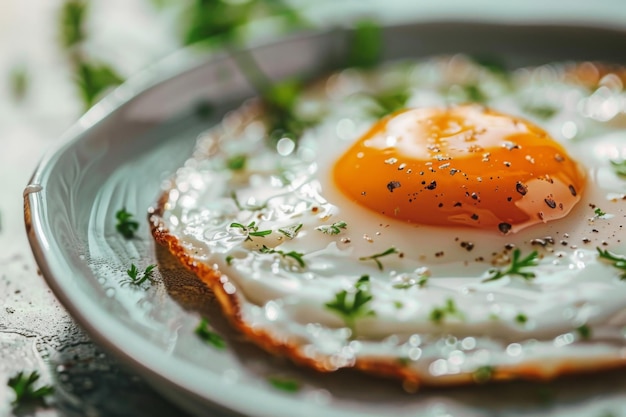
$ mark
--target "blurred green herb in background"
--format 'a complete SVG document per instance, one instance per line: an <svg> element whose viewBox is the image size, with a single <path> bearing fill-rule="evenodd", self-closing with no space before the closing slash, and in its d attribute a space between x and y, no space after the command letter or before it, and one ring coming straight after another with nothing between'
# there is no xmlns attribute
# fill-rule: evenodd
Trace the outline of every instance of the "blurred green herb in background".
<svg viewBox="0 0 626 417"><path fill-rule="evenodd" d="M88 34L85 27L89 11L88 1L84 0L67 0L62 6L60 14L60 41L67 54L67 58L72 68L75 82L84 105L85 109L89 108L108 90L122 83L124 79L108 64L97 61L87 55L84 50L84 45L88 38Z"/></svg>
<svg viewBox="0 0 626 417"><path fill-rule="evenodd" d="M20 65L15 67L14 67L10 74L10 90L13 97L17 102L23 100L28 90L29 84L29 80L28 73L25 66Z"/></svg>

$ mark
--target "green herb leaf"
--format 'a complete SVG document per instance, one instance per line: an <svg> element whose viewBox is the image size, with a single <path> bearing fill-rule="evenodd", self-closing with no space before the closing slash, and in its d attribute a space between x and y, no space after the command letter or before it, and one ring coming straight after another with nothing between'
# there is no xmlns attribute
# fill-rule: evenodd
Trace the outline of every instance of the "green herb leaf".
<svg viewBox="0 0 626 417"><path fill-rule="evenodd" d="M524 106L523 110L527 113L544 120L547 120L553 117L559 110L555 107L547 105L528 105Z"/></svg>
<svg viewBox="0 0 626 417"><path fill-rule="evenodd" d="M230 192L230 196L234 202L238 210L243 211L256 211L261 210L267 207L267 203L260 205L242 205L239 201L235 191Z"/></svg>
<svg viewBox="0 0 626 417"><path fill-rule="evenodd" d="M481 66L491 72L492 74L503 77L509 77L510 73L507 68L505 62L500 58L496 56L490 55L475 55L470 57L473 62Z"/></svg>
<svg viewBox="0 0 626 417"><path fill-rule="evenodd" d="M297 392L301 389L301 385L299 381L292 379L285 378L273 376L268 378L269 383L275 388L283 391L293 393Z"/></svg>
<svg viewBox="0 0 626 417"><path fill-rule="evenodd" d="M116 230L123 236L127 239L130 239L134 237L134 233L138 230L139 223L133 220L133 214L129 213L124 207L116 212L116 220L117 218Z"/></svg>
<svg viewBox="0 0 626 417"><path fill-rule="evenodd" d="M277 254L285 258L290 258L296 261L300 267L304 268L306 265L303 259L304 253L296 252L295 251L285 252L281 250L277 250L272 248L268 248L267 246L263 245L264 246L260 249L261 253L268 254Z"/></svg>
<svg viewBox="0 0 626 417"><path fill-rule="evenodd" d="M515 318L516 322L517 322L520 324L525 324L528 320L527 316L526 315L522 313L518 313Z"/></svg>
<svg viewBox="0 0 626 417"><path fill-rule="evenodd" d="M382 264L379 260L378 258L379 258L392 254L397 254L399 253L396 248L392 247L381 253L376 254L369 256L364 257L360 257L359 260L361 261L374 260L378 267L381 272L384 268Z"/></svg>
<svg viewBox="0 0 626 417"><path fill-rule="evenodd" d="M472 374L473 379L478 383L485 383L492 379L495 370L493 366L485 365L477 368Z"/></svg>
<svg viewBox="0 0 626 417"><path fill-rule="evenodd" d="M15 393L15 398L12 404L16 407L32 404L44 404L45 397L46 397L54 393L54 388L48 385L35 388L35 384L39 380L40 376L38 372L34 371L29 374L21 371L9 379L7 384Z"/></svg>
<svg viewBox="0 0 626 417"><path fill-rule="evenodd" d="M230 266L231 265L233 260L234 260L234 257L230 255L229 255L227 256L226 256L225 260L227 264L228 265Z"/></svg>
<svg viewBox="0 0 626 417"><path fill-rule="evenodd" d="M124 80L121 76L117 74L113 68L105 64L90 63L83 61L78 63L76 75L76 81L82 95L86 108L91 107L102 94L108 89L121 84Z"/></svg>
<svg viewBox="0 0 626 417"><path fill-rule="evenodd" d="M245 169L247 161L247 155L243 154L237 154L232 156L227 159L226 164L228 169L234 171L240 171Z"/></svg>
<svg viewBox="0 0 626 417"><path fill-rule="evenodd" d="M126 281L127 283L138 286L142 284L147 280L152 280L151 276L153 271L157 266L153 264L147 266L144 271L140 276L139 270L134 263L132 263L130 269L127 270L127 274L130 279Z"/></svg>
<svg viewBox="0 0 626 417"><path fill-rule="evenodd" d="M619 276L622 280L626 279L626 257L611 252L607 250L602 250L601 248L597 247L598 254L599 258L607 261L611 263L613 267L625 271Z"/></svg>
<svg viewBox="0 0 626 417"><path fill-rule="evenodd" d="M455 317L462 319L464 315L458 309L453 299L448 297L443 307L436 307L431 311L430 316L430 320L437 324L441 324L445 318L450 316Z"/></svg>
<svg viewBox="0 0 626 417"><path fill-rule="evenodd" d="M465 95L467 100L471 102L479 103L483 104L487 102L488 98L482 90L478 84L466 84L461 86Z"/></svg>
<svg viewBox="0 0 626 417"><path fill-rule="evenodd" d="M581 338L584 340L587 340L591 338L592 333L591 328L586 324L584 324L576 328L576 330Z"/></svg>
<svg viewBox="0 0 626 417"><path fill-rule="evenodd" d="M372 300L373 296L370 291L370 277L363 274L355 284L353 290L349 291L343 290L337 293L332 301L326 303L325 307L341 316L348 326L353 330L356 319L369 316L374 316L375 312L369 308L369 304Z"/></svg>
<svg viewBox="0 0 626 417"><path fill-rule="evenodd" d="M194 331L197 336L207 343L218 349L223 349L226 347L226 343L224 339L218 334L211 329L208 319L202 318L200 322Z"/></svg>
<svg viewBox="0 0 626 417"><path fill-rule="evenodd" d="M375 22L371 20L363 20L356 23L352 36L351 43L348 55L348 66L364 68L369 68L373 67L379 63L382 56L383 46L382 31L379 25Z"/></svg>
<svg viewBox="0 0 626 417"><path fill-rule="evenodd" d="M538 252L534 251L524 258L521 258L521 251L518 249L514 249L510 265L506 268L502 269L492 269L488 271L489 277L483 280L482 282L487 282L496 280L508 275L514 276L515 275L519 276L526 280L530 280L536 277L535 273L524 269L527 268L533 267L538 265Z"/></svg>
<svg viewBox="0 0 626 417"><path fill-rule="evenodd" d="M614 171L617 175L622 176L626 176L626 158L625 160L619 161L610 161Z"/></svg>
<svg viewBox="0 0 626 417"><path fill-rule="evenodd" d="M258 237L263 237L268 235L272 233L272 230L265 230L259 231L255 221L252 221L247 227L239 223L231 223L230 226L232 228L237 228L241 229L246 236L246 241L250 241L252 240L251 236Z"/></svg>
<svg viewBox="0 0 626 417"><path fill-rule="evenodd" d="M410 95L409 91L405 90L398 91L390 91L368 96L375 101L377 108L371 112L372 116L378 119L382 118L401 109L405 108Z"/></svg>
<svg viewBox="0 0 626 417"><path fill-rule="evenodd" d="M83 42L86 37L84 27L84 23L87 13L87 1L81 0L66 0L62 6L60 16L61 42L64 47L69 49Z"/></svg>
<svg viewBox="0 0 626 417"><path fill-rule="evenodd" d="M595 217L597 218L602 217L606 215L606 213L599 208L596 208L594 211Z"/></svg>
<svg viewBox="0 0 626 417"><path fill-rule="evenodd" d="M25 67L21 66L13 68L10 74L10 78L11 92L14 99L18 101L22 100L25 96L28 90L29 82L28 74Z"/></svg>
<svg viewBox="0 0 626 417"><path fill-rule="evenodd" d="M284 235L288 238L291 239L295 238L300 230L303 226L303 225L304 224L301 223L297 224L277 229L279 230L277 231Z"/></svg>
<svg viewBox="0 0 626 417"><path fill-rule="evenodd" d="M322 233L331 235L335 235L340 234L342 230L340 229L346 229L347 227L347 223L343 221L339 221L329 225L322 225L315 228L315 230L321 231Z"/></svg>

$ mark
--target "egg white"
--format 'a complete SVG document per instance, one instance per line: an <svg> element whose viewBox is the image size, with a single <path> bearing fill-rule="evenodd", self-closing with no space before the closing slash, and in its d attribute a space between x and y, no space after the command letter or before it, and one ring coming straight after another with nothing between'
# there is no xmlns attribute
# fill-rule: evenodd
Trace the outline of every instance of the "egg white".
<svg viewBox="0 0 626 417"><path fill-rule="evenodd" d="M610 159L626 158L625 97L618 79L608 77L592 92L563 75L566 65L517 70L509 82L461 56L394 65L370 74L346 69L311 88L300 100L300 113L325 114L321 124L307 131L296 147L286 138L275 148L267 147L258 108L249 104L227 116L223 124L200 138L195 154L165 187L168 197L163 216L166 226L194 259L222 272L240 301L243 320L255 327L266 329L280 340L296 340L304 355L329 357L328 368L348 366L360 357L400 358L427 379L436 380L490 366L537 364L547 376L565 363L582 369L605 360L618 360L623 356L626 297L626 281L620 280L620 271L598 257L596 247L625 254L624 229L626 182L612 171ZM403 87L412 92L407 106L439 106L467 100L458 86L471 81L479 84L489 98L489 108L533 120L559 141L587 172L588 182L581 201L564 219L542 224L505 236L491 231L410 224L374 213L351 201L336 188L330 175L335 159L374 122L370 110L375 104L366 93ZM349 323L326 305L342 291L354 293L356 280L365 275L370 278L370 314ZM533 280L509 275L492 282L483 282L490 268L506 266L513 246L526 255L536 249L542 256ZM539 119L524 108L539 96L539 104L555 105L558 111L547 120ZM224 168L226 158L244 151L248 165L242 173ZM254 221L259 230L272 230L271 234L251 237L232 223L247 225ZM318 228L342 221L348 225L335 235L324 234ZM434 321L432 311L445 308L452 299L456 311ZM393 247L399 252L378 258L383 269L370 257ZM279 230L301 224L293 240ZM303 268L294 257L284 255L291 252L301 254ZM576 330L582 326L591 330L590 338ZM599 208L607 214L597 217L593 208Z"/></svg>

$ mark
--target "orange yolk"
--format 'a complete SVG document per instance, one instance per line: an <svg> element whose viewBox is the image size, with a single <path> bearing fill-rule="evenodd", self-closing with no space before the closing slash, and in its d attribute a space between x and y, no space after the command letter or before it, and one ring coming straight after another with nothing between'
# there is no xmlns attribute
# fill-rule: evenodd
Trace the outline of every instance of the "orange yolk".
<svg viewBox="0 0 626 417"><path fill-rule="evenodd" d="M380 120L337 161L333 173L335 181L341 191L352 200L370 209L390 217L420 224L442 226L456 226L460 225L497 230L503 233L514 232L530 225L560 218L566 215L579 200L585 184L585 176L574 160L570 158L563 147L552 139L545 131L527 121L472 104L448 108L427 108L405 109Z"/></svg>

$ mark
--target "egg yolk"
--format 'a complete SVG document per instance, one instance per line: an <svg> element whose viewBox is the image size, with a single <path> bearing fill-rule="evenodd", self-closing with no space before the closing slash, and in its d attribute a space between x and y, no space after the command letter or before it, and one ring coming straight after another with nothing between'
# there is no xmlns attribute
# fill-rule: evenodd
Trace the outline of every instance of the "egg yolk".
<svg viewBox="0 0 626 417"><path fill-rule="evenodd" d="M477 105L463 105L449 108L418 108L402 110L380 120L336 161L333 172L334 180L344 195L361 205L387 216L419 224L442 226L467 226L496 230L506 234L534 224L560 218L566 215L580 199L585 183L584 173L560 144L556 142L541 128L525 120L493 111Z"/></svg>

